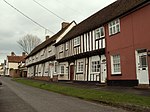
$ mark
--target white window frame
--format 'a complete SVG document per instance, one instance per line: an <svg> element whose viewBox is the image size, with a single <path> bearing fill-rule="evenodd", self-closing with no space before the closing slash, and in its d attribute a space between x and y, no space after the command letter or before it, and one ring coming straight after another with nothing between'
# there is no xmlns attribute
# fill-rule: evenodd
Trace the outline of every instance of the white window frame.
<svg viewBox="0 0 150 112"><path fill-rule="evenodd" d="M41 52L41 56L45 55L44 54L44 49L42 49Z"/></svg>
<svg viewBox="0 0 150 112"><path fill-rule="evenodd" d="M114 55L111 55L111 71L112 75L115 74L121 74L121 64L120 55L118 54Z"/></svg>
<svg viewBox="0 0 150 112"><path fill-rule="evenodd" d="M91 72L94 73L99 73L100 71L100 60L94 60L96 61L92 61L91 64ZM93 66L93 64L94 64L94 65Z"/></svg>
<svg viewBox="0 0 150 112"><path fill-rule="evenodd" d="M59 52L63 52L64 48L63 44L59 46Z"/></svg>
<svg viewBox="0 0 150 112"><path fill-rule="evenodd" d="M65 66L64 65L60 65L60 74L64 74L65 72ZM63 68L63 69L62 70L62 68Z"/></svg>
<svg viewBox="0 0 150 112"><path fill-rule="evenodd" d="M54 73L57 73L57 65L58 65L56 60L54 63Z"/></svg>
<svg viewBox="0 0 150 112"><path fill-rule="evenodd" d="M65 44L65 50L68 50L69 46L69 43L67 41Z"/></svg>
<svg viewBox="0 0 150 112"><path fill-rule="evenodd" d="M81 45L80 44L80 36L79 36L75 38L74 39L74 47Z"/></svg>
<svg viewBox="0 0 150 112"><path fill-rule="evenodd" d="M52 46L49 46L48 48L48 52L51 52L52 50Z"/></svg>
<svg viewBox="0 0 150 112"><path fill-rule="evenodd" d="M115 19L117 20L114 20L108 23L110 24L108 24L109 30L109 35L111 36L112 35L120 32L120 19Z"/></svg>
<svg viewBox="0 0 150 112"><path fill-rule="evenodd" d="M84 62L82 61L77 61L77 73L82 73L84 68Z"/></svg>
<svg viewBox="0 0 150 112"><path fill-rule="evenodd" d="M105 32L104 27L99 27L101 28L97 28L95 31L95 38L96 40L101 38L105 37Z"/></svg>

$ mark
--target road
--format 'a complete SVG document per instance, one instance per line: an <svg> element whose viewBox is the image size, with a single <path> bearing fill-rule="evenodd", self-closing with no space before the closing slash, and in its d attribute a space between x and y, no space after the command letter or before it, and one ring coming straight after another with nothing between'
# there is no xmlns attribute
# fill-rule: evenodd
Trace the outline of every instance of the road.
<svg viewBox="0 0 150 112"><path fill-rule="evenodd" d="M4 85L0 86L0 112L127 112L127 111L109 106L105 106L100 104L98 104L72 97L59 94L36 88L32 87L17 83L11 80L11 78L3 77L1 77L1 80L3 84Z"/></svg>

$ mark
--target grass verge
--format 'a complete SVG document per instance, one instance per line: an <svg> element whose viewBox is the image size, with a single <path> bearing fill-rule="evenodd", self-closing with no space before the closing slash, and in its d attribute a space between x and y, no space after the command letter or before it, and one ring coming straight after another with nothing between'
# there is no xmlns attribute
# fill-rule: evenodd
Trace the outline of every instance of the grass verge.
<svg viewBox="0 0 150 112"><path fill-rule="evenodd" d="M16 78L18 79L13 79L14 81L27 85L35 87L42 89L59 93L66 95L67 95L80 98L87 100L99 102L105 104L106 104L114 106L126 108L126 109L136 111L150 111L150 97L143 96L139 96L134 94L120 93L104 91L89 89L66 86L58 84L50 83L46 83L33 80L24 79Z"/></svg>

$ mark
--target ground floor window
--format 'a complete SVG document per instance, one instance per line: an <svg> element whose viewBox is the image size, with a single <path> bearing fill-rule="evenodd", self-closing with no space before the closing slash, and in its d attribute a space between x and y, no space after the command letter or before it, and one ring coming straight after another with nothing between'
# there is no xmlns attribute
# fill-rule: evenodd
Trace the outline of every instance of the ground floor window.
<svg viewBox="0 0 150 112"><path fill-rule="evenodd" d="M92 61L92 67L91 65L92 69L91 67L92 71L93 72L100 72L100 61Z"/></svg>
<svg viewBox="0 0 150 112"><path fill-rule="evenodd" d="M111 66L112 70L112 74L121 74L121 69L120 56L119 54L115 55L112 55L111 58L111 65L112 67Z"/></svg>
<svg viewBox="0 0 150 112"><path fill-rule="evenodd" d="M61 65L60 68L60 73L63 74L64 74L64 67L65 69L64 65Z"/></svg>
<svg viewBox="0 0 150 112"><path fill-rule="evenodd" d="M83 61L79 61L77 64L77 72L83 72Z"/></svg>

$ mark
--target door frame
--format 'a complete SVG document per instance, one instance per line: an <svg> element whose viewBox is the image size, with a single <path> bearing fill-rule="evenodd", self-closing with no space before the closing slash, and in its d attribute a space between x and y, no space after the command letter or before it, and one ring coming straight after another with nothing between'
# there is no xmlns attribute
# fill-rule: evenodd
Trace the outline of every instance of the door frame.
<svg viewBox="0 0 150 112"><path fill-rule="evenodd" d="M145 83L140 83L139 79L140 81L140 75L139 71L140 73L139 66L139 62L138 64L139 60L139 54L145 53L146 54L147 68L147 77L146 75L144 76L148 78L148 81L144 84L149 85L150 84L149 81L149 68L148 59L147 50L145 49L138 49L135 51L135 55L136 59L135 61L136 65L136 72L138 83L139 84L143 84Z"/></svg>
<svg viewBox="0 0 150 112"><path fill-rule="evenodd" d="M70 81L73 81L74 79L74 64L70 64L69 68L70 67L69 72L70 76L69 74L70 78Z"/></svg>

